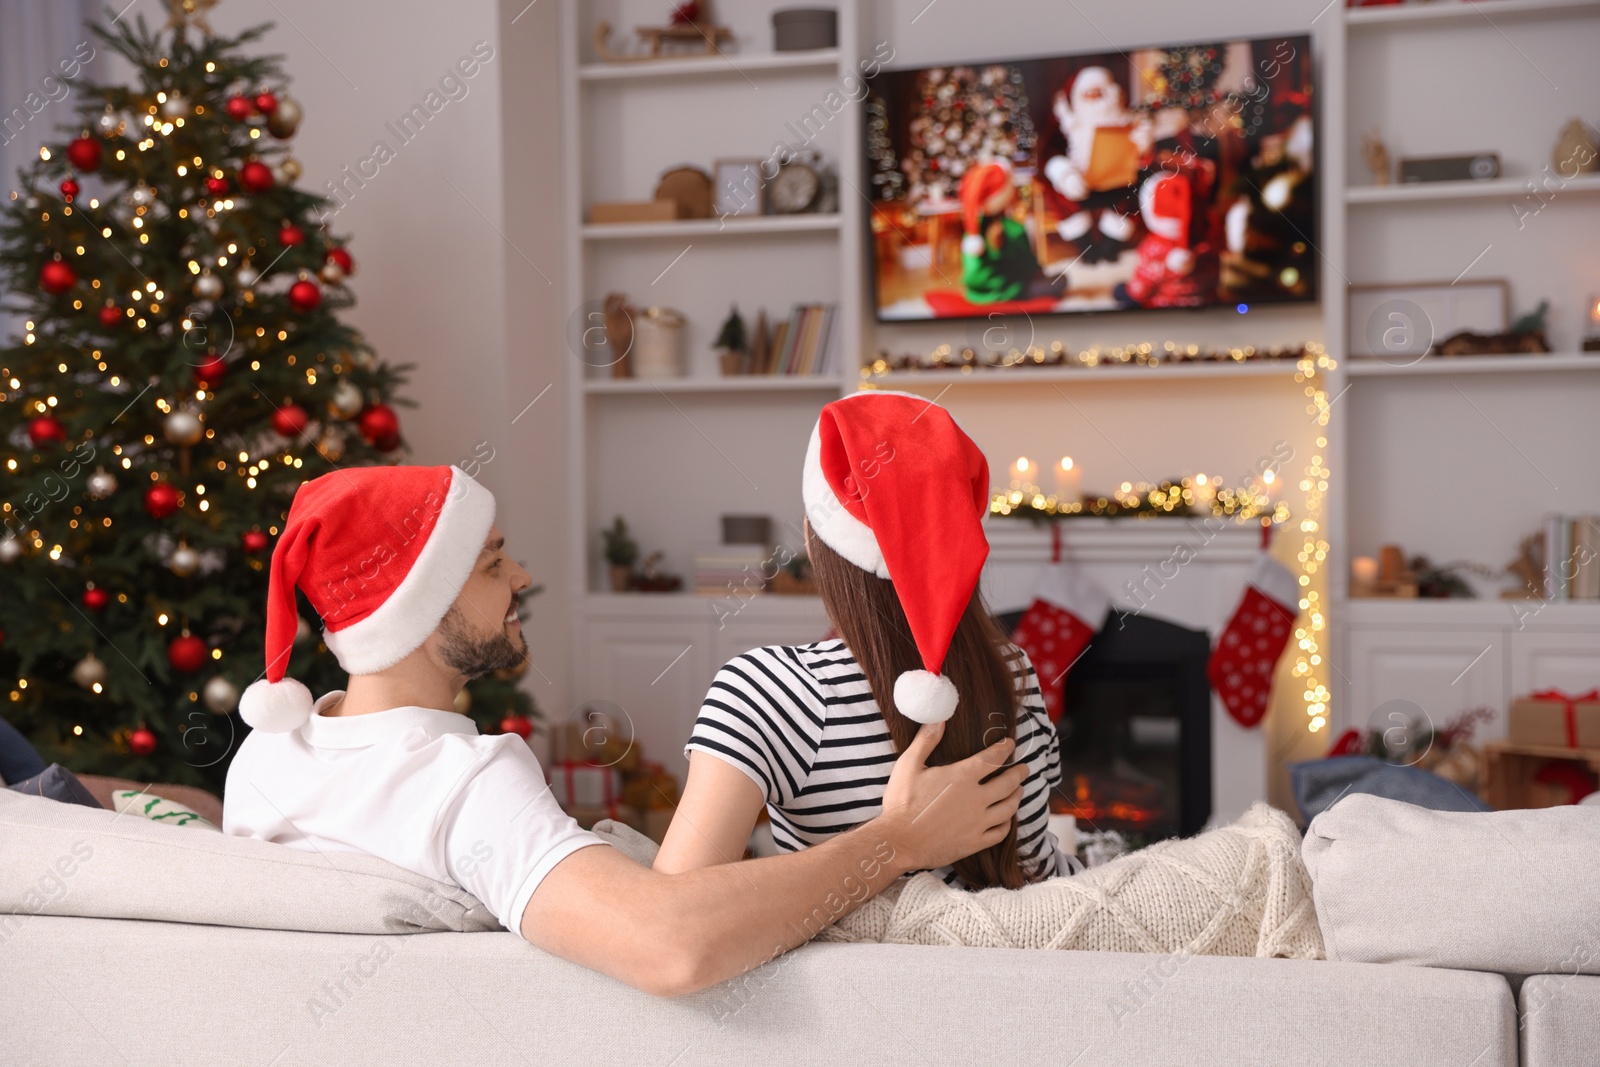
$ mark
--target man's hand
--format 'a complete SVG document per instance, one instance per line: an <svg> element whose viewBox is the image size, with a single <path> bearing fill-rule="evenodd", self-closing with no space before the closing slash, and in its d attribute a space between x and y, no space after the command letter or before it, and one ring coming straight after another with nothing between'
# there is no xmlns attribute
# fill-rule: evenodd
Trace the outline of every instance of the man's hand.
<svg viewBox="0 0 1600 1067"><path fill-rule="evenodd" d="M962 761L932 768L925 763L944 733L944 723L924 724L897 761L884 794L882 814L875 820L894 848L904 871L941 867L1004 841L1021 801L1027 767L1020 764L1002 771L1016 749L1014 740L1006 738Z"/></svg>

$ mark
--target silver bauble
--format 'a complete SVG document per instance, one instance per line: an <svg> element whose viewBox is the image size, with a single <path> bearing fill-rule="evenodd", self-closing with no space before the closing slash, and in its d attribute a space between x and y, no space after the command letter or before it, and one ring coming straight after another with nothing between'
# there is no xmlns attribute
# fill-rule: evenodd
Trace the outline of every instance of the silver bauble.
<svg viewBox="0 0 1600 1067"><path fill-rule="evenodd" d="M347 381L342 381L336 386L329 405L334 414L344 418L352 418L364 408L365 400L360 388Z"/></svg>
<svg viewBox="0 0 1600 1067"><path fill-rule="evenodd" d="M247 263L239 268L236 275L237 283L243 288L251 288L260 280L260 274Z"/></svg>
<svg viewBox="0 0 1600 1067"><path fill-rule="evenodd" d="M22 544L15 536L8 536L0 540L0 563L10 564L20 559L24 552Z"/></svg>
<svg viewBox="0 0 1600 1067"><path fill-rule="evenodd" d="M129 202L136 206L148 206L153 203L156 197L155 191L152 187L142 184L137 184L127 194Z"/></svg>
<svg viewBox="0 0 1600 1067"><path fill-rule="evenodd" d="M208 272L200 275L194 283L194 292L199 298L207 300L217 300L223 293L223 283L219 277Z"/></svg>
<svg viewBox="0 0 1600 1067"><path fill-rule="evenodd" d="M173 444L186 447L195 445L203 438L204 430L201 420L193 413L185 410L178 410L169 414L164 421L163 432L167 441Z"/></svg>
<svg viewBox="0 0 1600 1067"><path fill-rule="evenodd" d="M280 165L272 168L272 172L275 185L281 188L293 185L294 177L291 175Z"/></svg>
<svg viewBox="0 0 1600 1067"><path fill-rule="evenodd" d="M115 136L122 124L122 119L109 105L104 112L96 118L95 123L96 130L104 137Z"/></svg>
<svg viewBox="0 0 1600 1067"><path fill-rule="evenodd" d="M276 109L267 118L267 130L277 139L287 139L293 136L303 117L303 112L299 104L292 98L286 95L279 98Z"/></svg>
<svg viewBox="0 0 1600 1067"><path fill-rule="evenodd" d="M303 644L311 640L314 635L313 629L303 616L299 616L297 619L296 633L294 641L295 644Z"/></svg>
<svg viewBox="0 0 1600 1067"><path fill-rule="evenodd" d="M319 273L321 280L330 285L341 285L345 278L345 273L338 263L330 260L320 268Z"/></svg>
<svg viewBox="0 0 1600 1067"><path fill-rule="evenodd" d="M200 555L197 551L185 544L181 544L172 552L167 561L169 569L180 577L189 577L198 571L201 563Z"/></svg>
<svg viewBox="0 0 1600 1067"><path fill-rule="evenodd" d="M336 463L342 458L344 450L344 441L343 437L331 431L327 431L319 439L316 446L320 454L330 462Z"/></svg>
<svg viewBox="0 0 1600 1067"><path fill-rule="evenodd" d="M75 683L84 689L92 690L95 685L104 683L106 676L105 664L101 661L91 652L82 659L74 666L71 675Z"/></svg>
<svg viewBox="0 0 1600 1067"><path fill-rule="evenodd" d="M219 675L208 680L201 691L201 699L208 710L218 715L230 714L238 705L239 693L237 689L226 677Z"/></svg>
<svg viewBox="0 0 1600 1067"><path fill-rule="evenodd" d="M168 94L166 100L159 106L163 116L170 119L187 116L191 109L188 101L179 93L174 92Z"/></svg>
<svg viewBox="0 0 1600 1067"><path fill-rule="evenodd" d="M92 499L99 500L106 499L117 491L117 481L113 475L102 469L98 469L87 478L86 487Z"/></svg>

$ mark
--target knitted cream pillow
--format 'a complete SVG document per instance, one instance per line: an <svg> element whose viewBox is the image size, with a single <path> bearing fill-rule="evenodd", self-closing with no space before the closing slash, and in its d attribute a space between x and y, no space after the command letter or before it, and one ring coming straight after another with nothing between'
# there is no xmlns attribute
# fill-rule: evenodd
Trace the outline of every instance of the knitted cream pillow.
<svg viewBox="0 0 1600 1067"><path fill-rule="evenodd" d="M991 889L973 893L953 888L926 872L901 881L818 935L820 940L985 947L1033 948L1323 959L1324 948L1311 897L1309 877L1300 859L1300 834L1285 814L1258 802L1237 823L1190 838L1165 841L1071 877L1058 877L1017 890Z"/></svg>

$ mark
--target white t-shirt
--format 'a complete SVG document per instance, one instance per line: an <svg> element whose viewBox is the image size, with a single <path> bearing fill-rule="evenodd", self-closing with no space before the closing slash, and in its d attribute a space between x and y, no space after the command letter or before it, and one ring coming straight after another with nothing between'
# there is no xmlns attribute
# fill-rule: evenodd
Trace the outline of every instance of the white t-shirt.
<svg viewBox="0 0 1600 1067"><path fill-rule="evenodd" d="M560 861L580 848L606 843L581 827L557 805L539 763L523 739L514 734L483 736L469 716L413 706L354 716L329 717L319 714L345 695L335 690L321 697L305 726L286 733L252 732L241 745L226 776L223 828L225 833L277 842L303 851L368 853L437 881L455 883L482 901L507 929L520 933L522 912L541 881Z"/></svg>

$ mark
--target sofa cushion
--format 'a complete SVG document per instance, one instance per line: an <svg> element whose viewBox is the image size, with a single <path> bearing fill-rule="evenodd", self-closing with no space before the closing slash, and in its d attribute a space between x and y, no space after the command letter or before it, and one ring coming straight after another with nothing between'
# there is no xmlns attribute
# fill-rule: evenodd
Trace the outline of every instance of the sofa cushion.
<svg viewBox="0 0 1600 1067"><path fill-rule="evenodd" d="M1511 988L1499 974L1273 959L813 943L703 992L672 999L653 998L505 934L353 937L38 916L0 950L0 999L6 1014L5 1062L276 1065L381 1063L406 1067L470 1064L609 1067L621 1061L654 1067L780 1067L821 1064L946 1065L990 1064L1095 1067L1278 1067L1314 1064L1318 1067L1517 1067L1516 1015ZM157 1010L118 980L128 960L161 979L161 996L170 1003L221 1006L226 1022L197 1021L193 1012Z"/></svg>
<svg viewBox="0 0 1600 1067"><path fill-rule="evenodd" d="M1435 810L1482 812L1492 810L1481 799L1443 778L1419 767L1394 765L1370 755L1350 755L1289 764L1292 787L1303 817L1308 820L1316 817L1345 795L1372 794Z"/></svg>
<svg viewBox="0 0 1600 1067"><path fill-rule="evenodd" d="M1521 1021L1521 1067L1568 1067L1575 1064L1592 1063L1600 1053L1600 978L1569 973L1556 975L1533 975L1523 982L1518 998ZM1592 930L1585 936L1590 954L1600 954L1600 943L1595 942Z"/></svg>
<svg viewBox="0 0 1600 1067"><path fill-rule="evenodd" d="M45 798L64 803L73 804L99 809L104 807L74 774L59 764L52 764L43 771L27 779L8 786L11 791Z"/></svg>
<svg viewBox="0 0 1600 1067"><path fill-rule="evenodd" d="M114 811L133 815L169 825L180 826L186 825L219 833L221 828L204 819L197 813L186 806L141 789L116 790L112 796L112 807Z"/></svg>
<svg viewBox="0 0 1600 1067"><path fill-rule="evenodd" d="M287 930L374 934L426 931L483 931L500 929L496 920L480 902L456 886L439 883L364 854L301 851L279 844L160 824L135 816L75 806L0 789L0 913L141 919Z"/></svg>
<svg viewBox="0 0 1600 1067"><path fill-rule="evenodd" d="M1563 972L1600 973L1600 951L1577 952L1600 912L1600 808L1580 806L1482 813L1432 811L1372 795L1351 795L1311 822L1302 851L1312 878L1316 909L1329 959L1499 971L1516 974Z"/></svg>
<svg viewBox="0 0 1600 1067"><path fill-rule="evenodd" d="M165 783L142 783L127 779L79 773L78 778L104 809L116 810L112 794L122 790L141 790L164 798L191 810L214 826L221 827L223 809L220 797L200 787Z"/></svg>

